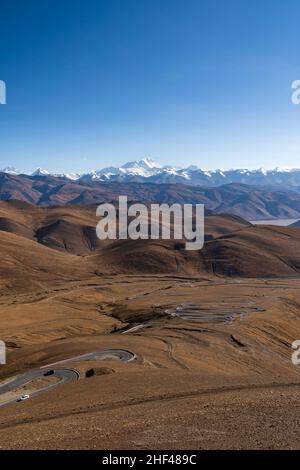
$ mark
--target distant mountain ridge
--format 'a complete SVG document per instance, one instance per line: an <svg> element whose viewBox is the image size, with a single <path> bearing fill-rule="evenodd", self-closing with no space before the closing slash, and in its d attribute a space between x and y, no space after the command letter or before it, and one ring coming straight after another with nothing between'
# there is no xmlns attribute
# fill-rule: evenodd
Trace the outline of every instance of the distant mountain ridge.
<svg viewBox="0 0 300 470"><path fill-rule="evenodd" d="M81 204L98 204L104 202L117 202L119 195L127 195L129 201L164 203L172 204L176 203L205 204L206 209L218 213L226 213L241 217L247 220L262 220L279 218L284 219L300 219L300 194L294 191L286 191L270 189L259 186L253 186L235 183L227 184L218 187L208 186L195 186L180 184L158 184L151 182L124 182L71 180L65 177L58 177L42 174L37 174L32 176L0 173L0 200L17 200L41 206L62 206L68 204L76 205Z"/></svg>
<svg viewBox="0 0 300 470"><path fill-rule="evenodd" d="M138 161L129 162L119 167L113 166L81 174L74 172L59 174L54 174L42 168L38 168L29 176L54 176L68 179L74 181L87 183L95 181L106 182L123 182L128 183L132 182L162 183L168 183L170 184L179 183L196 186L196 185L217 186L233 183L245 184L259 186L275 186L287 189L300 189L300 169L292 169L276 168L272 170L259 169L255 170L241 169L221 170L223 169L211 170L202 169L195 166L190 166L186 168L180 168L167 165L163 166L148 157ZM12 167L8 167L1 171L14 175L23 174Z"/></svg>

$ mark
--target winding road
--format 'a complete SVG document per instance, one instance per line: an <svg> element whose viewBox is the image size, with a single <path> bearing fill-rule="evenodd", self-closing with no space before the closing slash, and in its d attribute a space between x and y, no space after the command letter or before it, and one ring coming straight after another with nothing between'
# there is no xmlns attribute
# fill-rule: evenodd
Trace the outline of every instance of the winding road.
<svg viewBox="0 0 300 470"><path fill-rule="evenodd" d="M0 395L7 393L12 392L18 388L27 384L31 382L36 379L44 378L48 371L54 370L52 376L58 377L59 381L44 387L29 394L31 398L32 397L44 392L48 391L53 388L59 385L79 380L80 376L80 373L74 369L66 369L62 368L54 369L46 368L48 369L30 371L24 374L20 375L8 382L6 381L2 386L0 383ZM18 397L6 401L2 403L0 403L0 407L10 404L18 402Z"/></svg>
<svg viewBox="0 0 300 470"><path fill-rule="evenodd" d="M57 377L58 381L49 385L43 386L42 388L30 393L30 398L50 390L51 389L60 385L76 381L80 379L80 372L75 369L61 367L55 368L52 366L73 362L79 362L95 360L116 359L126 362L132 361L136 358L135 354L129 351L120 349L107 350L97 351L70 358L51 364L46 365L34 370L30 371L4 382L2 385L0 382L0 396L9 392L13 392L20 387L28 384L34 380L45 378L51 370L51 377ZM0 403L0 407L2 407L19 401L19 397L15 397L4 402Z"/></svg>
<svg viewBox="0 0 300 470"><path fill-rule="evenodd" d="M128 350L118 349L112 349L108 350L104 350L88 353L78 356L73 357L44 366L41 367L41 369L52 366L60 364L64 364L70 362L77 362L97 360L112 359L118 359L124 362L129 362L135 359L136 355Z"/></svg>

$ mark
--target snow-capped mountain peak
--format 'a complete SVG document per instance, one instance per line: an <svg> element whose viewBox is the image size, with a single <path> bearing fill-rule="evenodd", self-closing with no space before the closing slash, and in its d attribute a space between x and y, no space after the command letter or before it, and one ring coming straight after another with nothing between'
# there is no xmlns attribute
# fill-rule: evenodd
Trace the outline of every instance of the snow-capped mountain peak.
<svg viewBox="0 0 300 470"><path fill-rule="evenodd" d="M5 168L1 170L0 170L1 172L13 175L17 175L20 174L20 171L16 170L16 168L11 166L9 166Z"/></svg>
<svg viewBox="0 0 300 470"><path fill-rule="evenodd" d="M54 176L57 176L69 179L75 181L79 179L82 175L80 173L72 172L68 172L70 173L65 173L57 175Z"/></svg>
<svg viewBox="0 0 300 470"><path fill-rule="evenodd" d="M148 168L153 169L158 169L162 168L162 165L161 165L152 159L148 157L146 157L139 161L139 163L142 165L144 165Z"/></svg>
<svg viewBox="0 0 300 470"><path fill-rule="evenodd" d="M39 167L30 175L33 176L46 176L50 175L50 172L47 170Z"/></svg>
<svg viewBox="0 0 300 470"><path fill-rule="evenodd" d="M162 165L159 164L153 160L148 157L146 157L138 161L134 161L128 162L121 166L121 168L127 169L130 168L141 168L149 170L162 168Z"/></svg>
<svg viewBox="0 0 300 470"><path fill-rule="evenodd" d="M129 162L123 165L119 168L120 171L124 173L130 173L138 175L147 177L157 173L161 168L162 170L162 165L161 165L157 163L153 160L148 157L146 157L138 161Z"/></svg>
<svg viewBox="0 0 300 470"><path fill-rule="evenodd" d="M148 178L157 174L164 167L148 157L146 157L138 161L134 161L128 162L119 167L107 167L100 170L94 170L91 172L82 176L85 181L89 180L89 179L93 181L97 180L104 181L114 179L120 180L121 179L133 177L140 178Z"/></svg>

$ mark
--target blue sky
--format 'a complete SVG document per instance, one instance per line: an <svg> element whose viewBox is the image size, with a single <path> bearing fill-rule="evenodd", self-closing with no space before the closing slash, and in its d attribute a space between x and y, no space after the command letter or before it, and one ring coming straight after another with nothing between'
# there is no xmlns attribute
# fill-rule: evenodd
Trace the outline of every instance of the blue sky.
<svg viewBox="0 0 300 470"><path fill-rule="evenodd" d="M291 103L291 82L300 78L299 42L300 38L300 2L296 0L215 0L64 0L1 0L0 59L0 79L7 83L7 104L0 107L0 168L9 165L28 171L40 166L56 171L84 171L141 158L147 155L162 163L183 166L194 164L206 168L300 166L300 107Z"/></svg>

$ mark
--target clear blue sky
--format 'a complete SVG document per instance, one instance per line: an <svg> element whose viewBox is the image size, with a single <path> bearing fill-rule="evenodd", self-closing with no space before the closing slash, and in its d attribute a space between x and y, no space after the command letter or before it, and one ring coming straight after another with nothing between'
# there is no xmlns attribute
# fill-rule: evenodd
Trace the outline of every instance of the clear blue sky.
<svg viewBox="0 0 300 470"><path fill-rule="evenodd" d="M147 155L163 163L181 166L195 164L206 168L300 166L300 106L291 105L291 82L300 78L300 0L161 0L25 0L1 0L0 57L0 79L7 83L7 105L0 107L0 168L11 164L25 171L42 166L54 171L72 170L83 171L142 158Z"/></svg>

